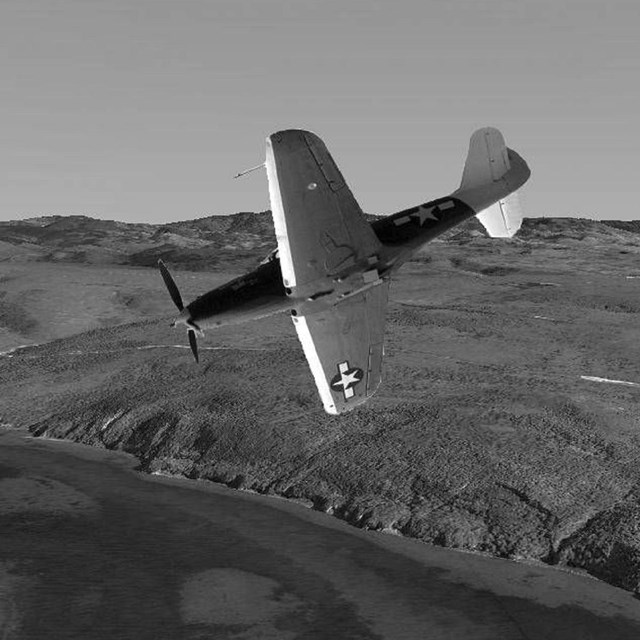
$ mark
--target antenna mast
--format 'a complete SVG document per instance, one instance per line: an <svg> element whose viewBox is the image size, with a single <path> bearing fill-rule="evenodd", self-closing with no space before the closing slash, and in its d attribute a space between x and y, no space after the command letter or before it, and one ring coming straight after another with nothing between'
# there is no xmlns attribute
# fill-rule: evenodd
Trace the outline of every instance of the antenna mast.
<svg viewBox="0 0 640 640"><path fill-rule="evenodd" d="M235 180L236 179L260 168L265 166L265 165L264 161L263 163L249 169L243 171L233 176Z"/></svg>

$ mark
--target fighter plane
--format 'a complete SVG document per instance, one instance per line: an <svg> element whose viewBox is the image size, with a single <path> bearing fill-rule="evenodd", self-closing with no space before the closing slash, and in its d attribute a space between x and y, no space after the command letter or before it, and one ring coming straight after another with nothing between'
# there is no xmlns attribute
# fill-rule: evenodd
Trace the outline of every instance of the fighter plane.
<svg viewBox="0 0 640 640"><path fill-rule="evenodd" d="M158 261L162 277L180 314L173 326L185 324L193 354L198 362L196 334L202 335L204 329L252 320L282 312L290 313L326 413L340 414L365 403L381 384L385 317L391 276L424 244L474 215L478 217L491 237L513 237L522 220L515 193L531 175L527 164L516 152L506 147L502 134L496 128L483 128L472 134L460 187L450 194L369 223L322 140L310 131L291 129L268 135L265 162L277 247L256 269L199 297L185 307L176 284L163 262Z"/></svg>

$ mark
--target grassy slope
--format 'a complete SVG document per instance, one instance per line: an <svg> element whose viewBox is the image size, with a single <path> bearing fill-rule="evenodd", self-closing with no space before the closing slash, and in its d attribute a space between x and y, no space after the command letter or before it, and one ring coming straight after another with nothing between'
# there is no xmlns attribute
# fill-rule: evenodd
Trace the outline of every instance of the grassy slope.
<svg viewBox="0 0 640 640"><path fill-rule="evenodd" d="M137 453L146 468L223 481L240 487L305 499L360 526L394 529L433 543L478 550L502 556L535 558L578 565L620 586L636 590L640 581L638 434L640 388L587 382L581 374L640 382L637 320L640 280L637 265L640 239L626 229L550 220L524 230L522 241L489 241L464 231L455 242L435 242L414 262L404 267L393 286L388 321L385 380L368 407L337 418L324 415L291 323L285 316L208 333L201 366L193 365L184 338L166 327L171 305L156 272L144 269L35 264L13 260L0 265L0 291L4 291L5 336L20 344L56 338L61 339L0 358L0 421L30 427L34 432ZM224 274L177 272L186 299L226 278Z"/></svg>

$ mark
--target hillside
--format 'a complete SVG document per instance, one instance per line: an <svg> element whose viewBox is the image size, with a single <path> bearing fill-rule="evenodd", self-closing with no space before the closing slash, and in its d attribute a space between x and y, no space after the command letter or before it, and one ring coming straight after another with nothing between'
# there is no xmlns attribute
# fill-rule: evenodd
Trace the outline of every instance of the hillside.
<svg viewBox="0 0 640 640"><path fill-rule="evenodd" d="M253 261L274 246L273 229L270 212L256 213L240 213L233 216L212 216L196 220L159 225L126 223L93 219L85 216L52 216L0 223L0 259L24 259L58 263L63 262L103 265L155 266L159 258L191 270L207 270L221 263L226 269Z"/></svg>
<svg viewBox="0 0 640 640"><path fill-rule="evenodd" d="M159 225L127 223L94 219L86 216L52 216L0 223L0 261L26 261L155 267L159 258L176 267L194 271L217 269L231 270L249 268L276 246L270 211L260 213L242 213L224 216L211 216L199 219ZM528 243L539 241L558 243L581 241L589 244L634 242L640 231L640 221L599 221L571 218L526 218L516 241ZM483 239L485 235L480 224L474 219L446 234L435 242L452 242L457 244Z"/></svg>
<svg viewBox="0 0 640 640"><path fill-rule="evenodd" d="M432 243L399 273L392 285L387 327L384 383L370 405L345 416L329 417L322 411L311 376L289 319L284 316L209 332L201 342L202 364L196 367L186 346L186 336L167 327L173 308L156 270L140 267L166 256L187 299L259 261L274 244L268 212L155 226L52 217L0 224L0 351L31 344L0 357L0 423L29 428L33 433L133 452L146 470L177 473L301 500L362 527L393 531L432 543L513 558L526 558L578 567L621 587L640 591L640 453L640 343L637 338L640 307L640 235L634 223L549 218L527 220L520 234L511 241L489 240L473 222ZM235 260L210 262L208 257L228 250ZM597 382L598 377L628 384ZM92 263L94 250L102 262Z"/></svg>

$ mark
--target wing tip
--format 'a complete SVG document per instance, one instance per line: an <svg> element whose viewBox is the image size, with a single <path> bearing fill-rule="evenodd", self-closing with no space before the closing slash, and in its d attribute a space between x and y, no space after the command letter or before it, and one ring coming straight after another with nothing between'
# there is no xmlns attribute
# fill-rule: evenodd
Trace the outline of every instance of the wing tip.
<svg viewBox="0 0 640 640"><path fill-rule="evenodd" d="M367 393L344 402L334 402L330 404L323 404L326 413L332 415L339 415L348 413L357 408L361 407L369 402L377 389L379 385L370 393Z"/></svg>
<svg viewBox="0 0 640 640"><path fill-rule="evenodd" d="M277 131L268 135L266 139L268 144L272 145L275 143L289 142L293 140L305 137L320 140L319 136L313 132L305 129L291 128Z"/></svg>

